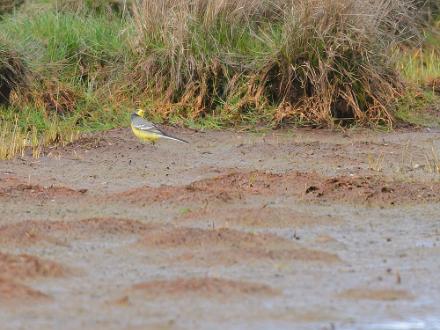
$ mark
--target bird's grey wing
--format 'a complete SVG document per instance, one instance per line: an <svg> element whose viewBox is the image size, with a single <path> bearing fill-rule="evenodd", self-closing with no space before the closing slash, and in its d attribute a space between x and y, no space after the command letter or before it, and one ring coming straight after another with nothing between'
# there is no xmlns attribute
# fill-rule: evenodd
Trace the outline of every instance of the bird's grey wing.
<svg viewBox="0 0 440 330"><path fill-rule="evenodd" d="M132 126L136 128L143 131L146 131L158 134L163 134L163 132L157 128L154 124L140 117L137 117L132 120Z"/></svg>

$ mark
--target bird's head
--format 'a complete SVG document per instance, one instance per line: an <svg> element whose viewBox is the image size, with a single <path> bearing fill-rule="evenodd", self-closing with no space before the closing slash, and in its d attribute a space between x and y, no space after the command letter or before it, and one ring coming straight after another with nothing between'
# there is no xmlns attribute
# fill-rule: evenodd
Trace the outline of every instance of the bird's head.
<svg viewBox="0 0 440 330"><path fill-rule="evenodd" d="M138 109L136 112L137 115L141 117L144 117L145 111L141 109Z"/></svg>

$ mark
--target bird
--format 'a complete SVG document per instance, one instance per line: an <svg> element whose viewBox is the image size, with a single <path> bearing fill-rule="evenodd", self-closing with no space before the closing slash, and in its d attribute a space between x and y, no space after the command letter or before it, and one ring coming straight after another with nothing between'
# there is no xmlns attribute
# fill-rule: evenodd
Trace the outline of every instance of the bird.
<svg viewBox="0 0 440 330"><path fill-rule="evenodd" d="M158 139L163 138L172 140L184 143L189 143L184 140L170 135L166 133L161 130L154 124L148 121L144 118L145 110L139 109L131 114L131 128L135 136L142 141L146 142L150 142L154 145Z"/></svg>

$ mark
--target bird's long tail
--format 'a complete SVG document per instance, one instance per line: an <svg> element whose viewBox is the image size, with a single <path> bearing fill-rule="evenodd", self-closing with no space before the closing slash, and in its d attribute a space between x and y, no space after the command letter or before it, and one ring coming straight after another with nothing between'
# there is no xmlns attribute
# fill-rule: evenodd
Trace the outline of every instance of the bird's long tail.
<svg viewBox="0 0 440 330"><path fill-rule="evenodd" d="M187 141L182 139L166 134L163 133L162 136L163 138L167 138L168 139L173 140L184 143L190 143Z"/></svg>

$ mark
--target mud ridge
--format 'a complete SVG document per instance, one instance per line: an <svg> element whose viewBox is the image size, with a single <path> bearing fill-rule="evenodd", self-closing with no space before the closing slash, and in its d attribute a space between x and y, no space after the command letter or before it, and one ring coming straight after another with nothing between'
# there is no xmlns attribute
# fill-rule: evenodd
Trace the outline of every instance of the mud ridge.
<svg viewBox="0 0 440 330"><path fill-rule="evenodd" d="M53 261L45 260L35 256L24 254L15 255L11 254L0 253L0 268L2 272L0 276L4 278L19 279L39 278L58 277L66 276L69 272L67 268Z"/></svg>
<svg viewBox="0 0 440 330"><path fill-rule="evenodd" d="M407 300L411 300L414 298L413 295L406 291L401 289L397 290L398 289L378 289L358 288L350 289L346 290L339 294L340 298L356 300L369 300L384 301Z"/></svg>
<svg viewBox="0 0 440 330"><path fill-rule="evenodd" d="M37 290L31 288L27 286L16 282L10 279L7 279L0 277L0 300L3 304L3 306L7 306L9 304L18 303L22 304L24 303L45 302L52 300L50 296Z"/></svg>
<svg viewBox="0 0 440 330"><path fill-rule="evenodd" d="M304 201L360 203L370 205L393 205L409 203L434 202L440 202L440 182L435 182L431 184L393 181L380 176L351 176L323 177L313 172L307 173L294 171L281 174L277 174L260 171L236 172L225 174L212 178L200 180L184 186L141 187L104 197L105 202L111 201L138 204L143 206L156 202L205 202L211 204L217 202L225 203L243 199L253 195L264 196L276 194L287 197L291 196Z"/></svg>
<svg viewBox="0 0 440 330"><path fill-rule="evenodd" d="M310 262L330 264L340 263L342 261L337 254L327 252L319 250L298 247L290 249L264 249L266 248L242 249L238 248L205 250L187 251L171 260L181 262L202 266L213 266L220 265L225 266L249 264L273 262L285 265L290 263L299 262Z"/></svg>
<svg viewBox="0 0 440 330"><path fill-rule="evenodd" d="M209 246L211 247L216 245L227 246L253 247L264 246L283 246L294 245L294 242L282 238L275 235L266 233L262 234L244 232L227 228L213 229L189 228L180 228L166 227L158 230L152 230L143 235L137 244L144 246L149 246L169 248L186 246L184 247Z"/></svg>
<svg viewBox="0 0 440 330"><path fill-rule="evenodd" d="M333 263L341 261L336 254L305 248L293 241L285 239L275 235L266 233L250 233L226 228L212 229L188 228L163 228L159 230L154 230L147 233L136 243L136 247L163 249L177 249L180 253L171 260L182 262L187 262L208 265L224 265L255 262L267 260L281 260L286 262L301 261L313 261Z"/></svg>
<svg viewBox="0 0 440 330"><path fill-rule="evenodd" d="M62 186L57 186L51 185L46 187L39 184L35 184L27 183L21 181L15 178L0 179L0 198L14 199L25 198L41 200L42 199L67 198L77 197L84 195L87 191L86 189L82 189L76 190L68 187Z"/></svg>
<svg viewBox="0 0 440 330"><path fill-rule="evenodd" d="M134 285L130 291L137 291L149 297L153 297L176 296L181 295L194 294L208 298L213 297L219 297L228 298L246 295L262 295L266 296L279 295L279 291L263 284L212 277L204 277L200 278L180 278L169 280L155 280L141 283Z"/></svg>
<svg viewBox="0 0 440 330"><path fill-rule="evenodd" d="M191 222L212 219L217 226L229 226L249 228L249 227L262 228L294 228L327 225L336 225L341 223L341 220L335 217L327 216L315 216L290 209L286 207L272 207L264 205L262 207L256 208L232 207L226 210L220 207L204 207L194 210L190 210L177 217L177 221L186 221Z"/></svg>
<svg viewBox="0 0 440 330"><path fill-rule="evenodd" d="M409 182L389 181L381 177L375 176L365 176L355 177L340 176L342 177L328 178L326 179L322 178L314 184L310 184L305 191L306 196L305 199L311 201L317 200L335 202L333 201L357 203L358 202L367 204L392 205L411 203L436 202L440 202L440 182L429 184Z"/></svg>
<svg viewBox="0 0 440 330"><path fill-rule="evenodd" d="M168 186L164 185L159 187L144 187L132 189L109 197L111 200L128 202L133 203L142 203L145 205L152 202L159 202L174 201L178 202L189 201L201 201L205 200L226 202L243 198L244 194L260 194L270 188L270 182L271 178L277 176L276 174L269 174L261 172L253 172L251 173L233 173L225 174L212 178L200 180L184 186Z"/></svg>
<svg viewBox="0 0 440 330"><path fill-rule="evenodd" d="M0 244L9 244L23 246L44 243L63 245L70 240L81 239L86 239L92 237L110 235L136 235L156 227L135 220L112 218L91 218L74 221L35 221L37 220L22 221L17 223L4 225L0 227Z"/></svg>

